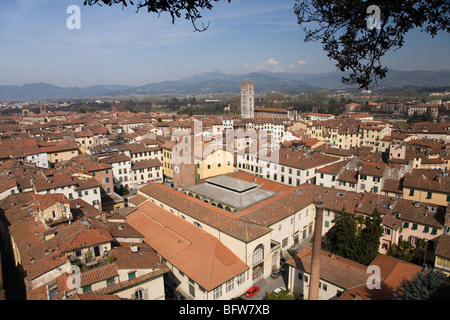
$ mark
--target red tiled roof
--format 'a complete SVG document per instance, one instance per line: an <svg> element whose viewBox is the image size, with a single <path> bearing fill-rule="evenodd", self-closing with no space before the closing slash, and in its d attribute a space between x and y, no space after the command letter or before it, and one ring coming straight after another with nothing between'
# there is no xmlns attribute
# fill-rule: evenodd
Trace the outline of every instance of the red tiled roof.
<svg viewBox="0 0 450 320"><path fill-rule="evenodd" d="M232 213L211 205L161 184L148 184L139 189L141 192L160 201L173 208L190 216L200 222L206 224L242 241L248 242L260 237L270 232L270 228L242 221L236 218Z"/></svg>
<svg viewBox="0 0 450 320"><path fill-rule="evenodd" d="M162 256L178 269L184 273L190 278L208 291L210 291L223 283L247 270L248 266L243 262L229 249L222 244L219 240L200 228L148 201L136 211L127 216L127 222L129 223L145 236L144 240Z"/></svg>
<svg viewBox="0 0 450 320"><path fill-rule="evenodd" d="M110 242L114 240L110 233L108 231L99 229L85 229L87 230L82 230L66 244L60 248L64 252L72 251L77 249L84 248L91 246Z"/></svg>
<svg viewBox="0 0 450 320"><path fill-rule="evenodd" d="M117 265L114 263L110 264L109 264L102 267L98 267L86 272L82 272L81 275L81 281L80 286L83 287L89 285L115 277L119 275Z"/></svg>

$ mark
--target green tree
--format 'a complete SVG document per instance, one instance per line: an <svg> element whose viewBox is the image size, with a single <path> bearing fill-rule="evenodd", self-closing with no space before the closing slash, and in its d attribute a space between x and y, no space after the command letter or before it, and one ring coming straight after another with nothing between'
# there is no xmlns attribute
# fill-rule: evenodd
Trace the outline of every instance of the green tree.
<svg viewBox="0 0 450 320"><path fill-rule="evenodd" d="M125 144L127 141L127 140L123 135L122 133L119 133L114 139L111 145L113 146Z"/></svg>
<svg viewBox="0 0 450 320"><path fill-rule="evenodd" d="M342 76L343 83L357 84L362 88L366 88L375 80L385 78L388 69L382 65L381 60L387 52L401 48L405 42L405 36L410 30L419 29L433 37L440 32L450 32L449 5L448 0L374 0L369 2L365 0L339 1L329 0L296 0L294 11L298 18L298 22L305 34L304 42L313 41L320 41L328 57L336 62L337 69L343 72L351 72L348 76Z"/></svg>
<svg viewBox="0 0 450 320"><path fill-rule="evenodd" d="M332 252L338 255L362 264L368 265L377 255L379 251L380 239L383 233L382 220L381 215L376 208L372 214L366 217L360 216L355 218L343 208L336 216L333 221L334 225L328 232L326 236L327 237L328 247Z"/></svg>
<svg viewBox="0 0 450 320"><path fill-rule="evenodd" d="M423 257L423 265L425 265L426 258L426 254L428 246L428 240L424 239L426 238L422 238L418 240L417 244L417 248L421 251L422 251ZM419 259L422 260L422 258Z"/></svg>
<svg viewBox="0 0 450 320"><path fill-rule="evenodd" d="M382 217L376 207L372 214L365 218L364 225L359 236L358 243L358 252L357 261L362 264L367 265L379 254L380 239L383 234Z"/></svg>
<svg viewBox="0 0 450 320"><path fill-rule="evenodd" d="M411 262L414 256L414 249L410 242L409 241L401 240L398 245L396 244L392 244L388 252L388 255L393 257L399 259L409 262Z"/></svg>
<svg viewBox="0 0 450 320"><path fill-rule="evenodd" d="M336 215L336 216L332 222L334 223L333 227L330 229L326 235L328 246L331 252L343 257L353 260L356 258L357 225L355 220L352 215L346 211L344 206Z"/></svg>
<svg viewBox="0 0 450 320"><path fill-rule="evenodd" d="M394 295L393 300L427 300L437 289L447 277L445 274L438 270L425 268L412 280L403 280L399 288L395 291Z"/></svg>

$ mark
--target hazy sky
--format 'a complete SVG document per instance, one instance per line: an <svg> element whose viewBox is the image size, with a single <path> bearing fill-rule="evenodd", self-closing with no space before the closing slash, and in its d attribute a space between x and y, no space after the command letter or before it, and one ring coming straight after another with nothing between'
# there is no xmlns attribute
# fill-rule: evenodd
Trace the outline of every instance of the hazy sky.
<svg viewBox="0 0 450 320"><path fill-rule="evenodd" d="M142 10L136 14L136 8L130 7L122 9L120 5L109 7L83 6L83 0L0 0L0 84L15 85L36 82L45 82L60 86L85 86L100 84L142 85L153 82L178 79L199 73L219 70L226 73L247 73L261 70L312 73L335 71L334 63L328 59L319 43L303 43L304 35L297 23L293 10L294 0L237 0L215 3L213 10L202 12L204 24L211 23L206 32L194 32L191 23L181 18L172 25L170 14L154 15ZM434 39L417 31L407 35L405 47L388 55L384 62L390 68L400 70L450 70L450 38L448 34L438 36ZM79 5L82 28L70 30L66 25L73 12L66 13L69 5Z"/></svg>

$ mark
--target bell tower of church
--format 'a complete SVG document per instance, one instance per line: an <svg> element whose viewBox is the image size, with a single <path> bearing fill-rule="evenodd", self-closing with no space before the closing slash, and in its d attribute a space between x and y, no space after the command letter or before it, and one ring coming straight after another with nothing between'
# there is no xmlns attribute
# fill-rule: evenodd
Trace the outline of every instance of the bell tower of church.
<svg viewBox="0 0 450 320"><path fill-rule="evenodd" d="M254 82L252 81L242 81L241 84L241 117L246 118L254 118Z"/></svg>

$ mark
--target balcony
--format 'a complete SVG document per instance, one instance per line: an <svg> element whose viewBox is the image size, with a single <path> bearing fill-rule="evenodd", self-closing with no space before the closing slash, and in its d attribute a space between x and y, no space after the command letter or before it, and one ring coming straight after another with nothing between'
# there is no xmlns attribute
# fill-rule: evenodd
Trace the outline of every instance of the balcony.
<svg viewBox="0 0 450 320"><path fill-rule="evenodd" d="M281 244L279 242L272 240L271 241L271 253L272 253L280 248L281 248Z"/></svg>

